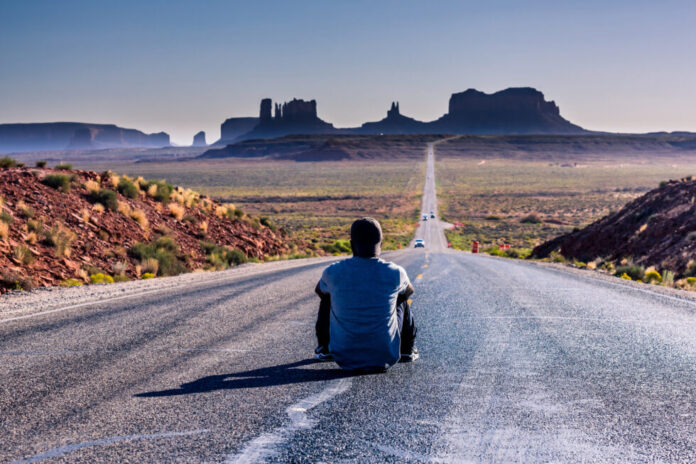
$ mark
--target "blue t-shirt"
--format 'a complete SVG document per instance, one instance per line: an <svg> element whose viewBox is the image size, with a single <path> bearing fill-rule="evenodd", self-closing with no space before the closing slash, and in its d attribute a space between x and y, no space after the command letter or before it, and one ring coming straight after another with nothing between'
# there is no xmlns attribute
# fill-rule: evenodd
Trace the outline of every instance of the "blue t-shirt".
<svg viewBox="0 0 696 464"><path fill-rule="evenodd" d="M329 350L340 367L347 369L372 368L388 368L400 360L400 337L396 309L397 296L406 290L410 282L406 272L402 267L378 258L367 258L353 257L333 264L325 269L319 283L321 292L330 294L331 305Z"/></svg>

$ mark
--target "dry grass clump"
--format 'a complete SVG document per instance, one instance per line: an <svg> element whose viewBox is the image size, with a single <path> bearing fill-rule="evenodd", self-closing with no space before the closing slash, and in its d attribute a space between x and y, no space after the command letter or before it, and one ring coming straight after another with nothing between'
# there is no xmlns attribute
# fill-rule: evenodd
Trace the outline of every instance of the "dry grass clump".
<svg viewBox="0 0 696 464"><path fill-rule="evenodd" d="M38 235L34 232L30 232L26 235L25 240L25 242L31 245L35 245L38 241Z"/></svg>
<svg viewBox="0 0 696 464"><path fill-rule="evenodd" d="M185 214L185 208L177 203L172 202L168 206L168 208L170 215L178 220L182 220Z"/></svg>
<svg viewBox="0 0 696 464"><path fill-rule="evenodd" d="M158 188L159 187L155 184L151 184L148 188L147 186L147 195L151 197L153 197L157 194Z"/></svg>
<svg viewBox="0 0 696 464"><path fill-rule="evenodd" d="M149 222L146 215L144 211L140 209L135 209L130 213L130 217L136 221L144 232L149 228Z"/></svg>
<svg viewBox="0 0 696 464"><path fill-rule="evenodd" d="M18 245L14 250L14 255L15 259L23 265L28 266L34 262L34 255L28 247L23 245Z"/></svg>
<svg viewBox="0 0 696 464"><path fill-rule="evenodd" d="M28 218L33 218L35 214L35 213L34 209L30 207L22 200L21 200L17 203L17 207L21 213L23 217Z"/></svg>
<svg viewBox="0 0 696 464"><path fill-rule="evenodd" d="M119 201L117 205L117 211L122 214L126 216L130 216L132 212L132 210L129 204L128 203Z"/></svg>
<svg viewBox="0 0 696 464"><path fill-rule="evenodd" d="M215 205L214 204L210 199L206 198L205 198L200 201L200 207L202 211L209 214L212 213Z"/></svg>
<svg viewBox="0 0 696 464"><path fill-rule="evenodd" d="M200 233L204 236L207 235L208 231L209 225L207 221L204 221L199 224Z"/></svg>
<svg viewBox="0 0 696 464"><path fill-rule="evenodd" d="M9 235L9 226L7 223L0 221L0 237L3 241L8 239Z"/></svg>
<svg viewBox="0 0 696 464"><path fill-rule="evenodd" d="M99 214L104 213L105 209L104 205L101 204L101 203L97 203L93 205L93 210Z"/></svg>
<svg viewBox="0 0 696 464"><path fill-rule="evenodd" d="M89 180L85 182L84 186L87 191L91 193L95 193L97 192L101 189L100 185L97 181Z"/></svg>
<svg viewBox="0 0 696 464"><path fill-rule="evenodd" d="M56 224L49 230L45 231L44 239L47 244L55 248L55 253L57 257L70 256L71 249L70 248L77 237L75 233L62 224Z"/></svg>
<svg viewBox="0 0 696 464"><path fill-rule="evenodd" d="M88 209L84 208L80 210L80 213L81 219L84 223L88 223L90 219L90 213Z"/></svg>
<svg viewBox="0 0 696 464"><path fill-rule="evenodd" d="M155 258L145 258L141 261L140 268L141 273L148 273L156 275L159 269L159 261Z"/></svg>
<svg viewBox="0 0 696 464"><path fill-rule="evenodd" d="M117 188L119 184L120 180L120 177L117 175L113 173L109 173L109 183L115 188Z"/></svg>

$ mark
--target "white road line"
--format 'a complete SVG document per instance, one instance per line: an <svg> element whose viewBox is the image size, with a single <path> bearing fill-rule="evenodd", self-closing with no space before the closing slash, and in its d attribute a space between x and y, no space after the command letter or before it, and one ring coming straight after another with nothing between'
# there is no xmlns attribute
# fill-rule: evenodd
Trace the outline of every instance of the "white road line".
<svg viewBox="0 0 696 464"><path fill-rule="evenodd" d="M261 270L244 274L240 273L236 273L233 275L228 275L199 282L183 282L180 284L169 287L143 291L115 297L100 299L39 312L26 315L3 319L0 319L0 324L18 320L36 317L43 315L99 304L147 295L160 292L172 291L182 287L189 289L207 285L213 283L223 282L227 280L257 276L262 274L294 269L297 267L310 266L315 263L302 263L297 265L293 265L279 269Z"/></svg>
<svg viewBox="0 0 696 464"><path fill-rule="evenodd" d="M330 381L328 386L320 392L303 399L287 408L286 412L290 419L290 423L276 429L272 432L263 434L252 440L237 454L228 456L225 462L230 463L242 464L262 462L267 458L277 454L279 447L291 439L298 430L312 428L315 422L306 415L307 411L349 389L351 385L351 378L342 378Z"/></svg>
<svg viewBox="0 0 696 464"><path fill-rule="evenodd" d="M200 430L196 430L180 432L167 432L151 434L140 434L125 436L118 436L105 438L92 441L62 446L31 457L19 460L13 461L9 464L16 464L33 462L45 459L55 458L78 450L86 447L103 446L122 441L131 440L147 440L163 438L193 435L205 433L210 430L205 429Z"/></svg>

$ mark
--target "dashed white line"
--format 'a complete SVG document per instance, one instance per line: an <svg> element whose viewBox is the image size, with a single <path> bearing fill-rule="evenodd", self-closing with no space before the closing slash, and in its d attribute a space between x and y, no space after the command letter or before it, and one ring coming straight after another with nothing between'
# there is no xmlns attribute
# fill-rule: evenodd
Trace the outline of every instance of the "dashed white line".
<svg viewBox="0 0 696 464"><path fill-rule="evenodd" d="M243 464L261 462L267 458L277 454L280 446L290 440L297 430L311 428L315 422L306 415L307 411L349 389L351 384L351 378L342 378L330 381L328 386L320 392L303 399L287 408L286 412L290 419L290 423L269 433L264 433L248 443L239 453L228 456L225 463Z"/></svg>

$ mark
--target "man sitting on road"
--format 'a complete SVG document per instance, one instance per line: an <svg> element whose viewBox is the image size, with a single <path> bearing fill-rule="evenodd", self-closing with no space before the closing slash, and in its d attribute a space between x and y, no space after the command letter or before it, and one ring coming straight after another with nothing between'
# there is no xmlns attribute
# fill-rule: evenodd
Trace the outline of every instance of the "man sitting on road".
<svg viewBox="0 0 696 464"><path fill-rule="evenodd" d="M408 301L414 290L405 270L396 264L380 259L382 232L379 222L372 218L363 218L353 222L350 233L353 257L333 264L325 269L315 291L321 299L316 328L318 346L315 351L315 357L320 360L335 360L339 366L345 369L387 369L400 361L407 362L418 359L418 351L414 345L416 330Z"/></svg>

